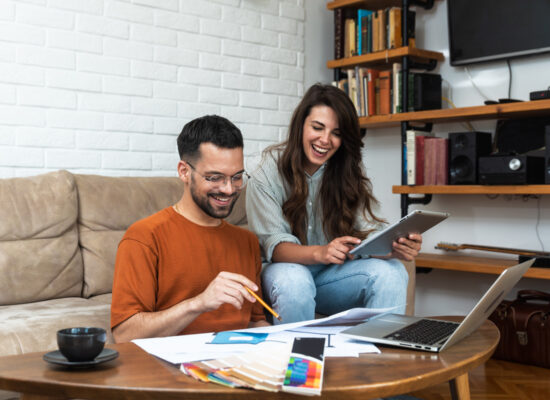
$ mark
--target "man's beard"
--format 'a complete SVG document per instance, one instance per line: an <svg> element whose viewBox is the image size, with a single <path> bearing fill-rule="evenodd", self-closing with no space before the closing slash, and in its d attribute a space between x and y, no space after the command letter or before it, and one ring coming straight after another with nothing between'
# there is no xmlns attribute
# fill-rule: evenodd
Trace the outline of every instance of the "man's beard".
<svg viewBox="0 0 550 400"><path fill-rule="evenodd" d="M194 185L191 185L190 189L192 198L202 211L212 218L216 218L220 219L225 218L230 214L238 197L239 193L236 192L229 196L225 194L219 193L207 193L207 195L203 197L199 196L194 189ZM227 206L216 209L211 205L208 198L209 196L230 197L233 199Z"/></svg>

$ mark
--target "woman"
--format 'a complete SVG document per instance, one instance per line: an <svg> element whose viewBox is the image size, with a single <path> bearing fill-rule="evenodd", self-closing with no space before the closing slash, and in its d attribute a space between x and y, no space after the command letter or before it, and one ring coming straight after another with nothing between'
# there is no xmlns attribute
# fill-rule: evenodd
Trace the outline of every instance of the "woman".
<svg viewBox="0 0 550 400"><path fill-rule="evenodd" d="M362 139L355 108L347 95L338 88L326 85L316 84L309 89L293 113L287 141L266 150L260 165L253 175L246 192L248 225L258 236L267 263L262 272L262 285L264 294L285 323L313 319L316 311L323 314L331 314L355 307L379 307L400 306L396 312L404 312L408 276L402 264L394 258L412 261L420 249L421 235L412 234L393 243L393 253L385 258L354 259L348 252L370 233L380 228L382 221L373 214L372 208L376 201L371 192L370 180L364 174L361 158Z"/></svg>

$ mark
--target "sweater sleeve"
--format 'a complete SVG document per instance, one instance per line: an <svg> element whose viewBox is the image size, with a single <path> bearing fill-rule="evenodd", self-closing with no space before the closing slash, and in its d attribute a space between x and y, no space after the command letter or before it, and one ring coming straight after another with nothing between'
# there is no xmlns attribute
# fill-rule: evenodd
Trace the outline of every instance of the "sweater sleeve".
<svg viewBox="0 0 550 400"><path fill-rule="evenodd" d="M284 191L275 161L268 156L264 160L262 164L253 174L247 187L246 194L246 207L248 226L258 237L263 253L266 262L272 262L273 251L278 244L282 242L288 242L301 244L299 239L291 233L291 229L290 225L286 220L283 214L282 208L284 201Z"/></svg>

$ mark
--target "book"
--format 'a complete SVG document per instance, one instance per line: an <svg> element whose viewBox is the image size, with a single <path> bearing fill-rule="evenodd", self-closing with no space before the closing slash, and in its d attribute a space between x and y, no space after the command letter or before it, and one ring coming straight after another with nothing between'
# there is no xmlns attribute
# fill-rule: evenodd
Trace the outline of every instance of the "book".
<svg viewBox="0 0 550 400"><path fill-rule="evenodd" d="M437 138L436 143L436 181L435 185L448 185L448 139L444 138Z"/></svg>
<svg viewBox="0 0 550 400"><path fill-rule="evenodd" d="M376 52L379 51L379 38L378 40L379 32L379 23L380 19L379 15L379 11L377 11L372 14L372 52Z"/></svg>
<svg viewBox="0 0 550 400"><path fill-rule="evenodd" d="M339 59L343 57L343 10L342 8L338 8L334 10L334 59Z"/></svg>
<svg viewBox="0 0 550 400"><path fill-rule="evenodd" d="M349 18L345 20L345 28L344 33L345 31L344 46L344 58L351 57L356 55L356 22L354 18Z"/></svg>
<svg viewBox="0 0 550 400"><path fill-rule="evenodd" d="M367 30L367 53L369 53L373 52L372 41L372 31L373 33L372 22L374 13L372 13L367 16L367 21L368 25Z"/></svg>
<svg viewBox="0 0 550 400"><path fill-rule="evenodd" d="M353 10L348 8L339 8L334 10L334 59L340 59L344 57L345 27L345 20L353 17Z"/></svg>
<svg viewBox="0 0 550 400"><path fill-rule="evenodd" d="M437 150L436 145L436 138L431 138L433 139L425 141L424 154L424 185L436 185L436 154Z"/></svg>
<svg viewBox="0 0 550 400"><path fill-rule="evenodd" d="M357 91L358 91L356 75L356 72L354 68L352 68L347 70L348 84L349 89L348 94L350 98L356 109L357 114L359 114L359 108Z"/></svg>
<svg viewBox="0 0 550 400"><path fill-rule="evenodd" d="M392 49L397 48L402 46L402 35L401 28L402 24L401 22L402 12L401 14L402 9L398 7L392 7L389 11L389 41L388 48Z"/></svg>
<svg viewBox="0 0 550 400"><path fill-rule="evenodd" d="M416 136L415 141L415 150L414 148L415 156L415 185L425 185L424 179L424 175L425 151L425 144L426 140L433 138L433 134L428 135L424 135Z"/></svg>
<svg viewBox="0 0 550 400"><path fill-rule="evenodd" d="M368 116L368 109L367 88L368 84L367 77L367 68L363 67L357 67L356 73L357 75L357 79L359 90L358 89L359 97L360 111L359 116Z"/></svg>
<svg viewBox="0 0 550 400"><path fill-rule="evenodd" d="M391 80L392 70L384 70L379 72L379 114L382 115L390 114L391 110Z"/></svg>
<svg viewBox="0 0 550 400"><path fill-rule="evenodd" d="M282 388L283 392L311 395L320 395L321 393L323 380L324 362L325 337L297 337L294 340Z"/></svg>
<svg viewBox="0 0 550 400"><path fill-rule="evenodd" d="M385 9L381 9L383 10L378 10L379 15L378 34L378 51L381 51L386 49L386 18L387 14Z"/></svg>
<svg viewBox="0 0 550 400"><path fill-rule="evenodd" d="M448 139L442 138L432 138L429 140L425 141L424 156L425 156L424 165L424 185L444 185L448 183Z"/></svg>
<svg viewBox="0 0 550 400"><path fill-rule="evenodd" d="M372 14L372 11L364 9L358 9L357 12L357 54L359 55L367 53L367 42L368 20L368 15Z"/></svg>
<svg viewBox="0 0 550 400"><path fill-rule="evenodd" d="M406 130L406 145L407 153L406 151L407 175L407 185L423 185L424 159L424 140L429 137L433 137L434 134L416 130ZM419 147L419 142L421 142L421 150Z"/></svg>
<svg viewBox="0 0 550 400"><path fill-rule="evenodd" d="M374 69L369 68L367 71L367 77L368 83L367 92L368 114L369 116L376 115L376 111L377 107L376 102L376 82L378 79L379 71Z"/></svg>
<svg viewBox="0 0 550 400"><path fill-rule="evenodd" d="M402 95L401 86L401 78L402 74L401 69L402 66L401 63L394 63L392 66L392 113L398 113L402 112L401 99Z"/></svg>

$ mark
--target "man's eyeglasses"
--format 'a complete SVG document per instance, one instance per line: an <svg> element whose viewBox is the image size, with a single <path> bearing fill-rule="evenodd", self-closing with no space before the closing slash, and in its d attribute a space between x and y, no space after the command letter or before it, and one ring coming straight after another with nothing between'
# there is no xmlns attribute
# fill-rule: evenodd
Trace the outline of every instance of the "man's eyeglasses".
<svg viewBox="0 0 550 400"><path fill-rule="evenodd" d="M229 179L231 183L231 186L235 189L239 190L245 187L248 180L249 176L245 171L240 172L234 175L229 177L223 174L219 174L203 175L197 171L195 167L187 161L185 162L207 182L211 185L215 187L221 187L226 185Z"/></svg>

